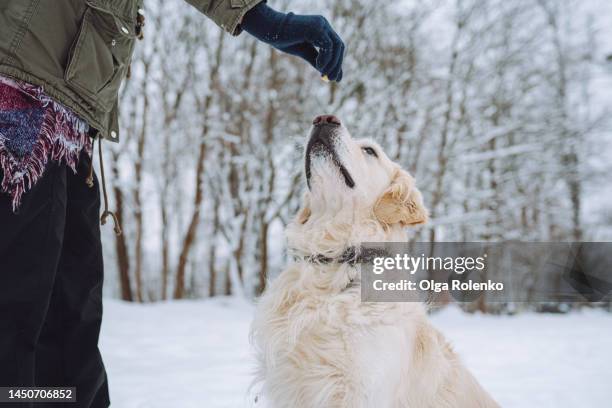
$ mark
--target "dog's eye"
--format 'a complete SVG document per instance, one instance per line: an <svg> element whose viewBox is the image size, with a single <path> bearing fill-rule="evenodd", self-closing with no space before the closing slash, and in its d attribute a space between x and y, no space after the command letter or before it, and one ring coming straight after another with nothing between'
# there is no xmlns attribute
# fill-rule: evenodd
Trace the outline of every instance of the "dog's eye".
<svg viewBox="0 0 612 408"><path fill-rule="evenodd" d="M375 157L379 157L378 156L375 150L371 147L363 147L362 150L367 154Z"/></svg>

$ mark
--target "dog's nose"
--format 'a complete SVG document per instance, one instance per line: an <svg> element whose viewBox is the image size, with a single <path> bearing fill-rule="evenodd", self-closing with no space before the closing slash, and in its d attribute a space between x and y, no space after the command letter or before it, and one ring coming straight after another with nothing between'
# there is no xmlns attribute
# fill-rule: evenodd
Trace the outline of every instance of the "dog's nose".
<svg viewBox="0 0 612 408"><path fill-rule="evenodd" d="M340 126L341 122L339 118L333 115L321 115L316 117L313 121L313 125L317 125L330 124Z"/></svg>

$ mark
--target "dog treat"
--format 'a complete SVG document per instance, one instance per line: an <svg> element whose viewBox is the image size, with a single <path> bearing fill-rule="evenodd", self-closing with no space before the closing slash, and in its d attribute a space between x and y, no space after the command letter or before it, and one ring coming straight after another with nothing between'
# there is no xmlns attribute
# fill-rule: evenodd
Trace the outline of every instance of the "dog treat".
<svg viewBox="0 0 612 408"><path fill-rule="evenodd" d="M329 79L327 75L323 75L321 78L324 82L328 83L329 81Z"/></svg>

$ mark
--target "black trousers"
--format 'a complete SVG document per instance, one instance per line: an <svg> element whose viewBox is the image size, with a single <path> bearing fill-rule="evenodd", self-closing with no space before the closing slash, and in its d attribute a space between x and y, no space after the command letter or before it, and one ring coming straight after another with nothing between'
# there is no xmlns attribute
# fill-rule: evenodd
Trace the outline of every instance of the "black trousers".
<svg viewBox="0 0 612 408"><path fill-rule="evenodd" d="M103 264L99 222L100 199L98 180L92 189L85 184L91 160L83 153L76 175L66 166L50 162L43 176L33 188L25 194L18 214L12 213L9 196L0 192L0 386L76 386L77 403L66 403L66 407L90 408L109 407L109 399L106 373L98 348L98 340L102 315ZM33 407L43 407L48 404L35 403ZM48 407L61 407L63 404L53 403ZM29 405L21 403L14 406L23 408ZM0 407L9 406L0 402Z"/></svg>

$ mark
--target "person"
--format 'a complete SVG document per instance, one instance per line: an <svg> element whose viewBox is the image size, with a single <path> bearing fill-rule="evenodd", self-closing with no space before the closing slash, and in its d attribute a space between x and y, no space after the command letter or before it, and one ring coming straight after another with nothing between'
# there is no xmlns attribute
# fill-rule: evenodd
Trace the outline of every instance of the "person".
<svg viewBox="0 0 612 408"><path fill-rule="evenodd" d="M65 386L76 387L77 401L69 407L109 407L107 377L98 346L102 309L103 260L99 218L101 205L99 184L92 165L93 140L119 141L118 112L118 90L128 70L137 38L142 38L145 19L142 0L3 0L0 8L0 386ZM235 37L243 30L280 51L300 57L312 65L320 75L339 82L343 75L344 42L322 16L277 12L260 0L185 0ZM105 204L102 221L114 216Z"/></svg>

